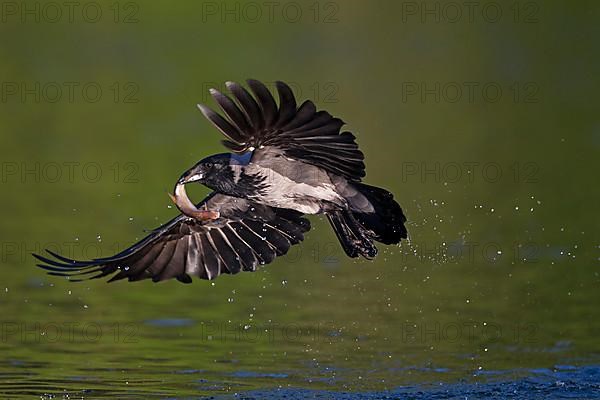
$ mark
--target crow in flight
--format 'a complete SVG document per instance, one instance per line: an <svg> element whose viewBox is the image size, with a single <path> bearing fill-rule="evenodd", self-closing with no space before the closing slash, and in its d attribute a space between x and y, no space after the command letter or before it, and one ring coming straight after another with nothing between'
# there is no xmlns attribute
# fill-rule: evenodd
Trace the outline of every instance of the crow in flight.
<svg viewBox="0 0 600 400"><path fill-rule="evenodd" d="M82 261L72 260L47 250L52 258L33 254L51 275L67 276L74 280L85 278L98 278L114 274L109 281L126 278L130 281L152 278L155 282L173 278L189 284L192 276L210 280L223 273L234 274L242 270L254 271L259 264L269 264L275 257L285 254L291 246L301 242L310 225L304 214L326 214L347 256L373 258L378 253L373 241L394 245L407 236L404 213L389 191L360 182L365 175L364 157L350 132L339 132L344 122L325 111L317 111L313 102L308 100L298 106L290 87L282 82L276 82L279 106L265 84L255 80L247 80L250 91L237 83L226 82L232 98L212 88L209 92L223 111L224 117L203 105L198 105L201 112L227 138L221 142L233 153L218 154L203 159L183 174L170 195L182 214L156 229L138 243L111 257ZM197 181L214 191L196 206L187 197L184 185Z"/></svg>

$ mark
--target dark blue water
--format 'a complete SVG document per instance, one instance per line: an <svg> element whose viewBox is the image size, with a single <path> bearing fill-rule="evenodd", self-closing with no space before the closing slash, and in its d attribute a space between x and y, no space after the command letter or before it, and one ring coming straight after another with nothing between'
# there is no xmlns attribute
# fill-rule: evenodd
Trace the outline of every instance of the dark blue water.
<svg viewBox="0 0 600 400"><path fill-rule="evenodd" d="M389 391L367 392L343 392L286 388L259 390L214 397L216 399L239 399L250 400L283 398L288 400L301 399L373 400L378 399L503 399L509 398L520 399L593 399L600 398L600 365L578 367L565 365L547 369L500 371L488 371L474 375L473 379L452 383L436 383L399 387Z"/></svg>

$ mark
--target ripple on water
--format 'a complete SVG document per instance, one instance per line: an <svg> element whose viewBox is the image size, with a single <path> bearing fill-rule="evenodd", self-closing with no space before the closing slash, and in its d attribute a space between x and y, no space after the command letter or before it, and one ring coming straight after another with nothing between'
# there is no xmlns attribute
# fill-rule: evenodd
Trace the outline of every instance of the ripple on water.
<svg viewBox="0 0 600 400"><path fill-rule="evenodd" d="M192 326L196 323L192 319L180 318L164 318L162 319L157 319L145 320L144 323L145 325L159 327L183 327Z"/></svg>

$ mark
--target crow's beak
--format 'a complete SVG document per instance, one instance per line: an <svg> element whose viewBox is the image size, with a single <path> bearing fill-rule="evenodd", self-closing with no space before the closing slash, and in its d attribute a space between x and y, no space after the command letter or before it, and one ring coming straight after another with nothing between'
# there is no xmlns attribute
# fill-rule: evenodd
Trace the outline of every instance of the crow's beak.
<svg viewBox="0 0 600 400"><path fill-rule="evenodd" d="M204 174L200 173L192 173L188 171L181 176L177 183L179 185L181 185L197 181L202 179Z"/></svg>

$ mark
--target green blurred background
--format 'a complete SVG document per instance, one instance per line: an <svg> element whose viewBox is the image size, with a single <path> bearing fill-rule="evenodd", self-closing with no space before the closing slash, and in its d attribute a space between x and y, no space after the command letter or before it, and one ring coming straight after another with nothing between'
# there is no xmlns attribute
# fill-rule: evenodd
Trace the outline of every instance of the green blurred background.
<svg viewBox="0 0 600 400"><path fill-rule="evenodd" d="M506 371L597 363L600 349L598 199L600 124L598 116L600 7L597 2L475 2L472 8L458 2L320 1L292 2L82 2L72 6L54 2L3 2L0 26L0 122L1 186L0 391L7 396L78 393L85 389L93 396L182 396L286 386L334 390L382 390L415 383L481 379L485 371ZM195 109L196 102L210 103L207 88L249 78L290 83L300 101L309 98L346 122L366 155L368 183L391 189L408 216L410 240L397 247L382 246L375 262L346 259L326 221L316 217L304 243L262 270L186 285L177 283L71 283L43 274L28 253L50 248L72 257L109 256L176 214L165 194L184 170L203 157L222 151L220 136ZM190 192L196 200L209 191L198 187Z"/></svg>

